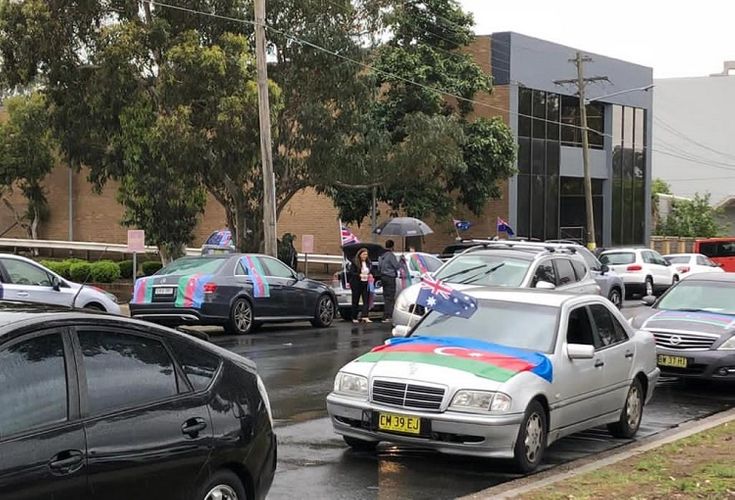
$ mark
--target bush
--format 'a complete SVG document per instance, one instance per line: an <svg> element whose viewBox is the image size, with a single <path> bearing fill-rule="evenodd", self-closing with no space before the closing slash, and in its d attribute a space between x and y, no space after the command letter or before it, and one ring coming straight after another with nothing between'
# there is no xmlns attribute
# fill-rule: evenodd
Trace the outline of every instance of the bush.
<svg viewBox="0 0 735 500"><path fill-rule="evenodd" d="M162 263L155 261L147 261L142 263L142 271L144 276L149 276L153 274L162 268Z"/></svg>
<svg viewBox="0 0 735 500"><path fill-rule="evenodd" d="M125 260L118 263L121 277L124 279L132 279L133 275L133 260Z"/></svg>
<svg viewBox="0 0 735 500"><path fill-rule="evenodd" d="M88 281L91 275L91 264L84 262L75 262L70 265L69 275L71 280L77 282L82 283Z"/></svg>
<svg viewBox="0 0 735 500"><path fill-rule="evenodd" d="M104 260L91 264L90 272L92 281L98 283L111 283L120 278L121 274L120 266L115 262Z"/></svg>

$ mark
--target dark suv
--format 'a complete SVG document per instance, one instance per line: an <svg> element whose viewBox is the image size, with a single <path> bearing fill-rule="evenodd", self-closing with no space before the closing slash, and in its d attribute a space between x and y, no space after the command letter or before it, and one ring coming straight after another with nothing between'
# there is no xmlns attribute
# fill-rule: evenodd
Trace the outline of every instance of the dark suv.
<svg viewBox="0 0 735 500"><path fill-rule="evenodd" d="M267 394L252 362L225 350L172 330L125 318L0 301L0 493L2 500L162 499L189 500L264 498L272 483L276 460L276 442Z"/></svg>

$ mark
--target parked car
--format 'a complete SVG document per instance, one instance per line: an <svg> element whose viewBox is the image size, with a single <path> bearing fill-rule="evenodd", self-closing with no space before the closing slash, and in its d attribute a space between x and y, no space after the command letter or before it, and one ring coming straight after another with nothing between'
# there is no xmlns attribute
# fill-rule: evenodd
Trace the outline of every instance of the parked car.
<svg viewBox="0 0 735 500"><path fill-rule="evenodd" d="M708 273L708 272L721 273L725 272L722 268L722 264L718 264L712 261L707 257L701 254L691 253L681 253L677 254L669 254L662 257L673 266L678 275L682 278L687 274Z"/></svg>
<svg viewBox="0 0 735 500"><path fill-rule="evenodd" d="M451 284L467 284L481 286L554 289L558 291L585 294L600 294L600 288L592 277L583 258L577 254L576 248L565 245L545 243L502 241L486 242L466 250L448 261L433 274L435 278ZM416 284L405 289L398 295L393 316L394 325L414 324L426 312L424 308L416 304L421 284Z"/></svg>
<svg viewBox="0 0 735 500"><path fill-rule="evenodd" d="M276 442L267 392L251 361L208 343L156 325L117 316L51 308L46 306L1 302L0 313L0 377L4 385L0 395L0 489L3 500L155 500L263 499L271 486L276 463Z"/></svg>
<svg viewBox="0 0 735 500"><path fill-rule="evenodd" d="M434 272L442 265L442 261L430 254L421 252L394 252L399 261L402 259L406 262L407 276L396 278L397 285L396 289L398 293L404 288L419 281L422 274ZM373 305L373 310L382 310L384 305L382 285L383 277L378 274L378 258L387 251L382 245L360 243L343 246L343 255L345 269L349 262L353 260L359 248L368 248L369 258L372 264L372 270L377 279L375 285L375 295ZM332 289L337 298L339 312L341 317L345 319L351 319L351 292L345 270L335 274L332 284Z"/></svg>
<svg viewBox="0 0 735 500"><path fill-rule="evenodd" d="M0 278L2 282L0 288L0 297L9 300L64 306L97 310L120 315L120 308L114 295L96 287L71 282L31 259L11 254L0 254Z"/></svg>
<svg viewBox="0 0 735 500"><path fill-rule="evenodd" d="M651 308L633 318L630 323L635 327L651 331L656 340L659 366L663 374L681 377L729 381L735 381L735 273L701 273L688 275L654 302Z"/></svg>
<svg viewBox="0 0 735 500"><path fill-rule="evenodd" d="M649 296L661 293L677 282L681 278L675 269L656 251L644 248L622 248L611 250L607 250L601 253L599 259L601 263L606 265L620 276L625 284L626 292L629 298L634 294Z"/></svg>
<svg viewBox="0 0 735 500"><path fill-rule="evenodd" d="M726 272L735 272L735 237L727 237L723 238L714 238L698 240L695 241L693 251L704 255L708 257L714 262L721 265Z"/></svg>
<svg viewBox="0 0 735 500"><path fill-rule="evenodd" d="M336 297L327 285L304 277L276 259L268 256L255 254L220 254L178 259L151 276L137 280L130 306L131 316L159 323L171 325L191 324L224 326L226 332L234 334L247 334L266 322L282 322L308 320L316 327L326 327L332 324L336 308Z"/></svg>
<svg viewBox="0 0 735 500"><path fill-rule="evenodd" d="M465 286L461 290L477 300L477 311L468 319L430 312L403 338L394 338L344 366L336 376L333 391L327 396L327 407L334 429L352 449L372 450L382 441L426 448L449 454L511 459L522 472L531 471L541 463L547 445L567 435L607 423L612 436L631 438L639 428L644 405L651 397L660 372L656 365L654 338L648 331L634 331L615 307L604 297L518 289L514 290ZM398 336L406 333L407 327L396 327Z"/></svg>
<svg viewBox="0 0 735 500"><path fill-rule="evenodd" d="M623 301L626 295L625 289L625 285L621 277L606 265L600 262L594 253L578 243L573 241L557 240L551 240L547 243L558 243L572 246L585 261L593 278L601 289L600 295L605 296L615 305L620 309L623 305Z"/></svg>

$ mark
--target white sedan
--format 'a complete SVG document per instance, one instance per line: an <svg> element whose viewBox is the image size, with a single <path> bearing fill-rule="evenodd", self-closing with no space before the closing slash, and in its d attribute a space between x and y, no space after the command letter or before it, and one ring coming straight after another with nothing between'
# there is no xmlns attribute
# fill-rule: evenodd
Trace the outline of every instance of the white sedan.
<svg viewBox="0 0 735 500"><path fill-rule="evenodd" d="M705 273L721 273L725 272L722 268L720 264L715 263L704 255L695 253L666 254L663 258L673 266L681 278L683 278L690 274Z"/></svg>
<svg viewBox="0 0 735 500"><path fill-rule="evenodd" d="M463 292L477 299L478 309L469 319L429 312L416 327L404 338L393 338L344 366L336 376L333 392L327 396L327 407L334 429L352 449L372 450L382 441L423 447L450 454L512 459L520 471L529 472L538 466L548 445L569 434L606 424L613 436L631 438L639 429L644 405L651 398L658 376L654 338L649 332L633 330L616 308L604 298L530 290L502 290L484 287Z"/></svg>

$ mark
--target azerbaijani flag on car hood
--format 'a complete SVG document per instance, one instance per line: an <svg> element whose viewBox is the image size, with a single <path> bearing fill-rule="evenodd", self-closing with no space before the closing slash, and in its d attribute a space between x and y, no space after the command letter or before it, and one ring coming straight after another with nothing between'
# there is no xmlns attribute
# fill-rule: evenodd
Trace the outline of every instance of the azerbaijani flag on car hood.
<svg viewBox="0 0 735 500"><path fill-rule="evenodd" d="M480 377L503 383L520 372L529 371L550 382L553 380L553 369L551 361L544 354L468 338L446 337L419 337L414 337L389 339L389 343L376 347L370 352L358 358L356 362L402 361L429 364L465 371Z"/></svg>

